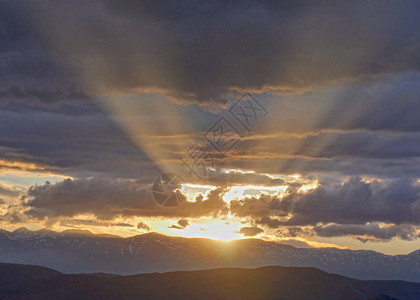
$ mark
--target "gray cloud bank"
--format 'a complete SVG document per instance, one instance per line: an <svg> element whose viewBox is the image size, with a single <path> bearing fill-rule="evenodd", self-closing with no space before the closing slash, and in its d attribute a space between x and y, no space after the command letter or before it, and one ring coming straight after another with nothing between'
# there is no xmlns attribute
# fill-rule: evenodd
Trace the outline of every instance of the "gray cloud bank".
<svg viewBox="0 0 420 300"><path fill-rule="evenodd" d="M291 2L275 1L186 1L182 2L164 1L81 1L61 2L44 0L35 2L25 1L3 1L3 30L1 34L3 63L9 72L1 74L4 92L17 97L23 91L33 89L41 80L53 78L53 86L67 90L66 95L83 95L77 90L124 93L137 90L158 90L177 100L198 102L225 101L224 94L232 89L256 90L265 88L278 91L295 92L334 82L352 79L362 80L378 74L419 71L419 21L417 17L418 3L385 1L317 2L303 0ZM48 102L54 101L54 91L44 91L49 97L39 97Z"/></svg>
<svg viewBox="0 0 420 300"><path fill-rule="evenodd" d="M69 179L53 184L40 185L31 187L24 196L23 206L28 210L24 214L31 218L55 222L63 217L74 217L80 214L91 214L102 220L110 220L119 216L144 216L151 217L155 216L170 217L196 217L225 214L227 210L226 203L222 200L225 190L218 188L211 191L204 196L200 194L196 197L195 202L189 202L185 201L176 207L170 209L159 206L153 199L150 188L146 188L131 180L126 180L95 177L91 179L79 179L75 180ZM177 225L187 226L183 220Z"/></svg>

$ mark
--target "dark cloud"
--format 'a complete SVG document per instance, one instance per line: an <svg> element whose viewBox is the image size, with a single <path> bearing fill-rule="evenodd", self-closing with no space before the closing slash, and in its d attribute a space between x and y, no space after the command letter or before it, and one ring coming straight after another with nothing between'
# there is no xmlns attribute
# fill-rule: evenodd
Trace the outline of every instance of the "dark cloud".
<svg viewBox="0 0 420 300"><path fill-rule="evenodd" d="M322 174L335 174L341 178L349 176L363 176L383 178L394 178L409 177L416 178L420 175L418 166L419 160L417 157L413 158L393 159L366 159L362 157L336 157L328 159L323 158L317 159L305 157L280 157L278 158L261 158L256 165L255 159L230 160L230 166L234 168L244 168L252 164L254 170L258 172L267 172L273 174L301 174L305 175Z"/></svg>
<svg viewBox="0 0 420 300"><path fill-rule="evenodd" d="M6 103L10 107L18 107L19 102L30 101L32 108L36 107L37 103L40 107L43 104L53 104L59 102L67 102L83 100L89 99L89 96L82 91L78 91L75 87L72 87L64 89L60 87L54 89L50 89L41 87L36 87L30 88L18 86L11 86L7 89L0 90L0 100L3 100L1 104L3 108L6 107Z"/></svg>
<svg viewBox="0 0 420 300"><path fill-rule="evenodd" d="M373 238L368 238L356 237L356 240L360 241L360 242L365 244L369 242L374 243L382 242L380 241L382 240L378 240Z"/></svg>
<svg viewBox="0 0 420 300"><path fill-rule="evenodd" d="M240 217L244 217L251 216L255 218L268 216L272 214L276 214L278 216L287 216L288 212L291 210L293 203L289 201L284 201L280 199L279 195L271 195L263 193L258 196L246 197L242 199L236 200L232 200L230 203L230 210L233 215Z"/></svg>
<svg viewBox="0 0 420 300"><path fill-rule="evenodd" d="M397 179L385 181L374 180L370 182L365 182L359 177L354 177L341 184L320 183L316 188L304 193L296 189L287 191L281 200L277 196L261 195L259 199L254 197L231 201L230 207L232 214L243 217L250 216L259 224L274 228L282 226L297 226L314 225L318 223L363 224L370 222L380 222L396 224L407 224L420 225L420 185L413 179Z"/></svg>
<svg viewBox="0 0 420 300"><path fill-rule="evenodd" d="M416 233L416 228L412 226L404 224L402 225L397 225L381 226L375 222L370 224L362 224L364 225L356 224L357 225L351 224L346 225L334 224L326 226L317 226L313 227L314 232L319 236L326 237L353 236L366 236L384 241L385 240L389 240L396 237L400 238L400 239L409 241L414 240L420 237L420 233Z"/></svg>
<svg viewBox="0 0 420 300"><path fill-rule="evenodd" d="M323 131L305 134L302 136L290 136L286 135L268 136L265 138L271 147L260 147L258 153L259 158L269 157L275 154L279 156L288 156L297 158L302 157L309 159L331 159L335 158L372 159L387 159L395 161L403 159L415 158L420 156L420 132L414 132L376 132L365 130L358 130L356 131ZM257 139L252 139L246 142L251 145L242 145L246 148L252 149L253 144L259 143Z"/></svg>
<svg viewBox="0 0 420 300"><path fill-rule="evenodd" d="M27 209L26 215L32 218L54 222L63 217L74 217L80 214L91 214L102 220L110 220L118 216L140 216L187 217L216 216L228 213L226 204L222 198L226 190L220 188L212 190L204 196L199 193L194 202L185 201L176 207L169 209L158 205L153 199L150 189L145 189L132 180L122 180L106 178L93 178L73 180L68 179L61 182L30 187L24 199L24 205Z"/></svg>
<svg viewBox="0 0 420 300"><path fill-rule="evenodd" d="M270 228L277 228L283 225L284 225L284 221L281 221L276 218L273 218L268 216L264 216L256 220L256 223L264 226L268 226ZM292 235L291 235L289 236L294 236Z"/></svg>
<svg viewBox="0 0 420 300"><path fill-rule="evenodd" d="M291 227L284 227L277 231L276 234L278 237L287 238L294 237L292 238L303 236L312 236L314 235L312 229L310 229L303 227L293 226L289 226ZM274 227L275 226L271 227L274 228Z"/></svg>
<svg viewBox="0 0 420 300"><path fill-rule="evenodd" d="M378 243L379 242L387 242L394 238L409 241L413 241L420 238L420 232L418 231L419 227L414 225L406 224L401 224L397 225L393 224L375 223L367 223L365 224L334 224L310 226L283 226L278 230L276 232L276 236L283 238L293 238L300 237L305 238L317 236L330 238L339 237L351 237L363 243L372 242Z"/></svg>
<svg viewBox="0 0 420 300"><path fill-rule="evenodd" d="M342 185L336 186L330 186L322 184L313 190L301 195L294 205L292 218L286 222L289 225L308 225L315 224L319 222L327 223L332 222L338 223L363 224L367 222L381 222L399 224L407 223L412 224L420 224L420 201L419 197L420 187L415 181L407 179L396 179L389 182L380 182L375 180L369 183L362 181L361 178L352 178ZM289 197L296 197L292 194L285 197L285 201Z"/></svg>
<svg viewBox="0 0 420 300"><path fill-rule="evenodd" d="M298 152L293 153L296 155L301 155L314 158L335 158L344 157L348 158L352 157L370 159L393 159L393 160L413 158L420 156L419 148L420 144L420 133L385 133L365 131L358 131L356 132L326 133L322 133L308 137L303 143L313 145L310 147L301 147Z"/></svg>
<svg viewBox="0 0 420 300"><path fill-rule="evenodd" d="M120 181L109 179L94 178L92 179L86 179L74 180L68 179L55 184L47 184L40 186L33 186L28 190L25 205L29 208L28 215L32 217L41 219L46 218L67 217L73 217L78 214L87 213L93 214L102 219L111 219L116 216L122 214L124 210L130 210L143 207L153 207L153 201L148 190L142 189L129 181Z"/></svg>
<svg viewBox="0 0 420 300"><path fill-rule="evenodd" d="M188 226L189 226L189 221L185 219L180 219L177 223L178 225L184 227L184 228Z"/></svg>
<svg viewBox="0 0 420 300"><path fill-rule="evenodd" d="M137 225L137 229L145 231L151 231L151 229L147 224L143 222L139 222Z"/></svg>
<svg viewBox="0 0 420 300"><path fill-rule="evenodd" d="M180 219L177 223L170 226L167 228L178 229L184 229L189 226L189 221L185 219Z"/></svg>
<svg viewBox="0 0 420 300"><path fill-rule="evenodd" d="M77 177L98 175L134 178L145 177L150 183L159 171L150 160L125 134L112 120L97 109L75 115L63 115L58 113L43 111L32 111L29 119L27 113L0 111L0 155L0 160L23 162L36 164L41 171L60 173Z"/></svg>
<svg viewBox="0 0 420 300"><path fill-rule="evenodd" d="M418 99L420 94L420 79L419 72L399 75L381 77L369 83L357 83L291 97L282 96L262 95L260 100L269 108L270 113L256 133L242 141L229 155L229 160L224 161L226 167L237 168L245 168L252 166L254 171L265 173L299 173L303 174L335 172L344 175L368 175L380 177L419 177L419 171L416 167L420 140L419 131L420 108Z"/></svg>
<svg viewBox="0 0 420 300"><path fill-rule="evenodd" d="M20 102L32 102L31 106L56 103L65 100L84 100L90 98L81 90L78 78L70 74L64 66L65 58L50 51L45 39L37 33L32 12L31 3L26 1L6 1L0 3L0 107L4 107L5 103Z"/></svg>
<svg viewBox="0 0 420 300"><path fill-rule="evenodd" d="M20 47L19 55L13 62L30 60L32 65L26 66L22 74L37 74L36 67L42 59L52 61L50 74L63 65L67 66L66 73L77 74L92 91L104 90L125 93L131 90L157 90L181 101L224 101L223 95L231 89L268 89L284 91L297 91L352 78L364 78L384 73L418 70L419 33L413 29L418 27L417 4L413 2L396 3L383 1L338 3L331 1L316 3L304 0L288 4L276 1L214 1L206 4L200 1L175 2L121 1L98 1L61 3L53 1L5 3L4 33L5 47L4 55L11 55L10 48ZM29 82L37 76L29 76ZM18 68L9 65L15 72ZM64 77L63 82L72 81Z"/></svg>
<svg viewBox="0 0 420 300"><path fill-rule="evenodd" d="M269 137L262 142L257 140L247 141L245 145L239 144L238 150L229 154L229 160L223 162L223 167L230 168L245 168L251 166L256 173L292 174L299 173L308 176L314 174L335 172L345 176L360 175L373 176L381 178L398 177L418 177L420 173L416 167L418 158L420 154L420 135L416 133L393 133L361 131L353 132L321 132L302 137L285 136ZM262 178L249 176L249 182L262 182ZM266 180L265 185L276 185L275 180ZM223 176L228 180L229 176ZM247 177L248 173L242 176ZM282 185L279 180L278 185Z"/></svg>
<svg viewBox="0 0 420 300"><path fill-rule="evenodd" d="M27 222L29 218L25 215L24 210L21 205L8 205L6 213L4 215L0 215L0 222L3 222L7 224L16 224L23 223Z"/></svg>
<svg viewBox="0 0 420 300"><path fill-rule="evenodd" d="M243 227L237 232L247 237L255 236L257 235L264 232L264 230L258 227Z"/></svg>

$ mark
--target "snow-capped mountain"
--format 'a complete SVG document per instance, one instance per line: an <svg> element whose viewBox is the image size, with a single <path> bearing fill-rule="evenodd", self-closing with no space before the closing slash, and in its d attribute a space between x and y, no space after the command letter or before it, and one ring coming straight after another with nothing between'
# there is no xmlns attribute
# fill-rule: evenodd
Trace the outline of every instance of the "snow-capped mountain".
<svg viewBox="0 0 420 300"><path fill-rule="evenodd" d="M224 267L257 267L270 265L315 267L325 271L361 279L396 279L420 282L420 250L404 255L386 255L372 251L358 250L345 250L333 248L302 248L254 239L238 240L230 242L222 242L206 239L193 239L167 236L155 233L149 233L126 238L110 235L97 235L81 230L70 230L59 233L49 230L31 231L23 228L10 232L0 229L0 261L5 262L43 265L67 273L85 273L100 272L122 274L135 274L140 273L206 269Z"/></svg>

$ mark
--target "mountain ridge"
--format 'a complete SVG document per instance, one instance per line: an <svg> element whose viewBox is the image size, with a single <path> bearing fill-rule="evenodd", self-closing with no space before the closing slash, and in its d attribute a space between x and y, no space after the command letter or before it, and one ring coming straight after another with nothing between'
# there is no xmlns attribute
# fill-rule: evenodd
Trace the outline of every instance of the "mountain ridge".
<svg viewBox="0 0 420 300"><path fill-rule="evenodd" d="M125 237L114 234L102 233L98 234L85 229L67 229L60 232L47 229L44 228L39 230L30 230L25 227L21 227L15 230L9 231L4 229L0 229L0 233L2 232L13 233L20 230L25 230L32 233L39 233L43 232L59 234L75 234L82 233L88 235L99 237L104 237L125 239L129 239L144 236L151 236L166 237L174 239L178 238L181 239L207 240L226 243L226 241L220 241L213 239L209 238L195 237L187 237L173 236L167 235L157 232L148 232ZM416 254L420 254L420 249L415 250L406 254L386 254L382 252L373 250L355 249L344 249L336 247L310 247L317 249L331 249L348 250L356 252L357 251L371 252L388 256L396 256ZM305 249L302 247L297 247L293 245L285 244L280 242L274 241L268 241L263 239L255 238L246 238L242 239L235 239L231 241L250 240L256 240L269 243L274 243L280 245L298 249Z"/></svg>
<svg viewBox="0 0 420 300"><path fill-rule="evenodd" d="M304 267L314 267L322 270L360 279L397 279L420 282L420 251L415 251L407 255L388 255L368 250L352 250L333 248L300 248L257 239L244 239L224 242L200 238L171 237L157 233L147 233L124 238L116 236L90 234L74 232L32 231L24 229L12 232L0 231L0 261L10 263L36 264L52 268L65 273L107 273L127 275L140 273L199 270L226 267L239 267L252 268L270 265Z"/></svg>

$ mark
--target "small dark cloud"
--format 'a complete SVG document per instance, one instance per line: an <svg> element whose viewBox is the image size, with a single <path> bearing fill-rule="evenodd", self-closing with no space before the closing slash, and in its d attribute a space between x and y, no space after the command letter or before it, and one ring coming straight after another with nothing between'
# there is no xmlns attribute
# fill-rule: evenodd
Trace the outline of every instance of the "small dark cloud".
<svg viewBox="0 0 420 300"><path fill-rule="evenodd" d="M180 219L177 223L178 225L184 227L184 228L188 226L189 226L189 221L185 219Z"/></svg>
<svg viewBox="0 0 420 300"><path fill-rule="evenodd" d="M147 232L151 231L151 229L147 224L143 222L139 222L137 225L137 229L144 231L148 231Z"/></svg>
<svg viewBox="0 0 420 300"><path fill-rule="evenodd" d="M272 214L275 214L279 216L286 216L291 209L293 203L286 201L282 200L279 195L272 195L263 193L258 196L246 197L242 199L236 200L232 200L230 203L230 210L233 215L240 217L244 217L251 216L255 218L268 216Z"/></svg>
<svg viewBox="0 0 420 300"><path fill-rule="evenodd" d="M257 235L264 232L264 230L258 227L243 227L237 232L247 237L255 236Z"/></svg>
<svg viewBox="0 0 420 300"><path fill-rule="evenodd" d="M365 244L369 242L373 243L377 243L382 241L372 238L368 238L356 237L355 239Z"/></svg>
<svg viewBox="0 0 420 300"><path fill-rule="evenodd" d="M258 219L256 219L256 223L264 226L268 226L270 228L277 228L284 224L284 222L279 220L278 219L267 216L265 216Z"/></svg>
<svg viewBox="0 0 420 300"><path fill-rule="evenodd" d="M189 221L185 219L180 219L177 223L170 226L167 228L176 229L184 229L189 226Z"/></svg>
<svg viewBox="0 0 420 300"><path fill-rule="evenodd" d="M7 101L10 106L20 101L24 102L27 101L32 101L32 106L36 106L38 101L39 105L46 104L48 105L60 102L85 100L89 99L89 96L83 92L78 90L74 87L70 87L66 88L58 87L54 90L46 88L35 87L33 88L28 88L16 86L11 86L6 89L0 91L0 98L5 102Z"/></svg>
<svg viewBox="0 0 420 300"><path fill-rule="evenodd" d="M288 238L292 237L294 238L304 236L309 236L313 235L312 230L307 228L295 226L291 226L289 227L285 226L276 232L276 235L279 237ZM276 228L273 226L268 226L274 228ZM261 224L263 224L262 221Z"/></svg>
<svg viewBox="0 0 420 300"><path fill-rule="evenodd" d="M20 205L8 205L6 213L4 215L0 215L0 221L3 222L11 224L16 224L23 223L27 222L29 218L27 216L25 213L25 209Z"/></svg>

